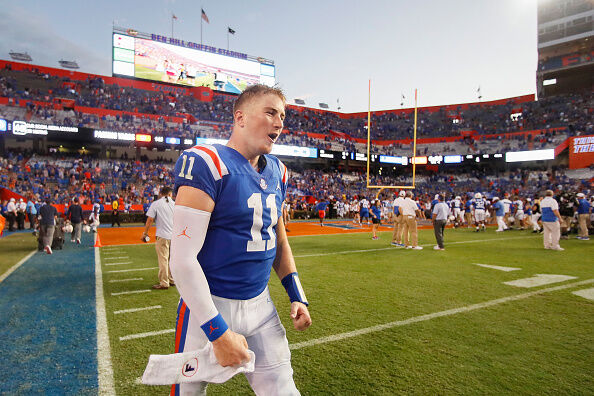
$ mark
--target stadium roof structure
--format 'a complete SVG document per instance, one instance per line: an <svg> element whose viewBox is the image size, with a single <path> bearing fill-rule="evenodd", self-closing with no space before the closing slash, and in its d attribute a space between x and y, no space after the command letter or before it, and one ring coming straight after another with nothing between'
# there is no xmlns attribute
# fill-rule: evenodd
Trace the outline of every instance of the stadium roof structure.
<svg viewBox="0 0 594 396"><path fill-rule="evenodd" d="M76 61L70 61L60 60L59 62L60 66L61 66L65 68L75 69L79 69L80 68Z"/></svg>
<svg viewBox="0 0 594 396"><path fill-rule="evenodd" d="M9 53L10 57L14 60L27 62L31 62L32 60L31 56L26 52L22 53L20 52L16 52L11 50Z"/></svg>

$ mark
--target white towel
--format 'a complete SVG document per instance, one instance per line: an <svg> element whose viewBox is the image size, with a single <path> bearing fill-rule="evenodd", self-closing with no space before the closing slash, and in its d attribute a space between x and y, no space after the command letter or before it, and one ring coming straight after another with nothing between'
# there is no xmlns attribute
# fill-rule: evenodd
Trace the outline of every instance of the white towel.
<svg viewBox="0 0 594 396"><path fill-rule="evenodd" d="M255 355L253 351L249 350L250 359L247 363L237 366L224 367L218 364L213 350L212 343L208 342L204 348L198 350L166 355L150 355L148 364L144 372L142 379L142 383L148 385L165 385L194 382L200 382L221 383L225 382L238 373L249 373L254 371L255 361Z"/></svg>

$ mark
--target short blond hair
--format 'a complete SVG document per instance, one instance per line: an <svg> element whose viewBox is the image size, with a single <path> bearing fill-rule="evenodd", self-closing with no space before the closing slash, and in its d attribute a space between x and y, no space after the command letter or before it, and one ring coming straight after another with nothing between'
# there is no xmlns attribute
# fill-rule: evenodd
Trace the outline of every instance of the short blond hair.
<svg viewBox="0 0 594 396"><path fill-rule="evenodd" d="M261 84L255 84L245 89L238 97L235 102L233 106L233 113L242 108L246 103L258 97L270 94L276 95L278 97L283 101L283 104L286 104L286 98L284 94L280 88L276 87L271 87Z"/></svg>

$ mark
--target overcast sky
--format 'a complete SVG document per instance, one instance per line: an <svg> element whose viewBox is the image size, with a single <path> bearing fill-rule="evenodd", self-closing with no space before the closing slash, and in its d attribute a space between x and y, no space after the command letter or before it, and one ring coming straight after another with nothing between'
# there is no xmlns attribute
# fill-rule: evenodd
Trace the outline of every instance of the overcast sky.
<svg viewBox="0 0 594 396"><path fill-rule="evenodd" d="M12 1L4 0L0 12L0 58L9 59L9 50L29 53L37 65L59 67L58 60L76 60L84 72L111 76L111 36L113 23L145 32L171 36L171 15L175 13L174 37L200 43L200 8L204 8L211 22L203 27L203 44L226 49L228 25L237 32L230 39L229 49L274 60L278 82L291 102L296 98L304 99L309 106L316 107L319 102L327 103L336 111L338 99L343 112L366 111L368 106L368 79L372 85L371 106L373 110L400 108L401 94L405 94L404 107L413 107L414 88L419 88L419 106L477 102L477 87L481 87L482 101L534 93L537 58L536 0L373 0L363 1L303 0L299 1L237 0L146 0Z"/></svg>

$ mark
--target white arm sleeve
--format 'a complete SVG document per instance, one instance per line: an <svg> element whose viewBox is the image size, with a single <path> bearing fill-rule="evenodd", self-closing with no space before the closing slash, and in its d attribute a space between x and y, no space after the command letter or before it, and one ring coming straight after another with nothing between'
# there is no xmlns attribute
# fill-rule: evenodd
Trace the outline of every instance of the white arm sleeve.
<svg viewBox="0 0 594 396"><path fill-rule="evenodd" d="M196 318L201 325L218 315L218 311L214 305L206 278L202 269L197 260L197 255L203 246L209 222L211 213L204 211L183 206L175 205L173 213L173 227L170 251L170 269L180 295L189 308L192 316Z"/></svg>

